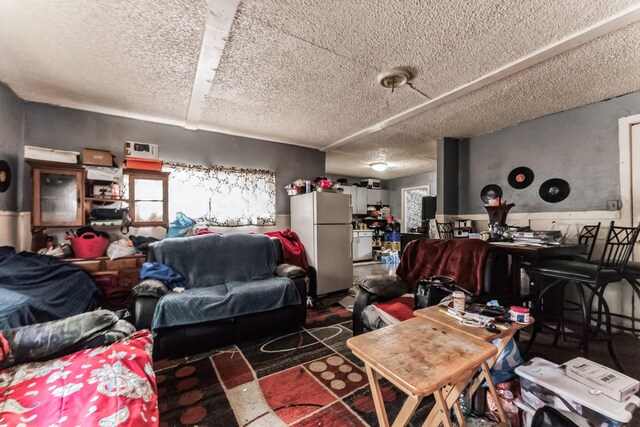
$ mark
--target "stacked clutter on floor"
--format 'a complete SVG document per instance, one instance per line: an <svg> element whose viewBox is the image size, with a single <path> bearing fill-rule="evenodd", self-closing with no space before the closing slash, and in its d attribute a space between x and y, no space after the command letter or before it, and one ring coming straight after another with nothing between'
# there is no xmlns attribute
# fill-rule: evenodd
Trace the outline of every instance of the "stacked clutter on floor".
<svg viewBox="0 0 640 427"><path fill-rule="evenodd" d="M391 264L400 262L399 255L401 248L400 224L391 217L388 217L386 229L383 236L382 251L380 259L382 263L389 263Z"/></svg>
<svg viewBox="0 0 640 427"><path fill-rule="evenodd" d="M559 365L537 357L515 369L520 378L520 396L513 402L524 412L524 426L529 426L536 410L547 405L559 410L579 415L591 425L619 426L630 422L634 412L640 404L640 399L635 393L639 390L640 383L618 372L583 358L577 358Z"/></svg>

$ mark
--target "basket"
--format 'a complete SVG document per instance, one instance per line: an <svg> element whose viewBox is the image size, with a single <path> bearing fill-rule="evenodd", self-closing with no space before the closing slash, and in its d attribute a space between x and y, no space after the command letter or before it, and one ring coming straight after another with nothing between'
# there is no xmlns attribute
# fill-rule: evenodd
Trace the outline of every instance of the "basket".
<svg viewBox="0 0 640 427"><path fill-rule="evenodd" d="M79 258L96 258L104 255L110 242L106 237L99 236L92 232L84 232L81 236L73 238L71 241L71 245L75 256Z"/></svg>

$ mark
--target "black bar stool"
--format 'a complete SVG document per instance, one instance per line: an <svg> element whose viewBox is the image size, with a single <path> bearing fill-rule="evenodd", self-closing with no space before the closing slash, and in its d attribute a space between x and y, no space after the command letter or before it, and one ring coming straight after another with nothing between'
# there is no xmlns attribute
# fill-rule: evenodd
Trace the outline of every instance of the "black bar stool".
<svg viewBox="0 0 640 427"><path fill-rule="evenodd" d="M550 259L540 261L531 268L534 275L552 279L548 286L540 290L532 308L536 321L531 338L525 352L529 350L545 321L556 320L554 346L559 335L571 336L580 339L585 357L589 354L590 331L600 331L603 324L605 328L607 346L612 359L619 370L623 370L613 350L611 328L611 314L603 293L608 283L620 281L640 231L640 227L616 227L612 220L607 236L604 248L598 263L592 263L578 260ZM565 317L564 308L565 293L569 285L573 285L578 293L581 318L578 324L582 330L577 334L565 330L565 323L570 320ZM549 310L544 311L545 296L550 296L556 288L561 302L553 316L549 318ZM594 300L599 307L596 312L592 312ZM592 320L592 314L598 314L595 326ZM557 302L557 297L552 297L551 305Z"/></svg>
<svg viewBox="0 0 640 427"><path fill-rule="evenodd" d="M631 325L618 324L614 327L622 331L628 331L636 335L640 335L640 326L636 326L636 322L639 322L640 320L634 316L635 310L635 297L637 296L640 300L640 262L628 262L626 268L623 270L621 275L624 280L621 284L627 283L635 294L636 295L632 295L631 304L631 315L627 315L620 313L610 313L610 316L619 319L630 321ZM598 309L592 313L592 318L596 318L596 321L600 321L603 314L599 306ZM601 293L604 294L607 284L606 284L601 287Z"/></svg>

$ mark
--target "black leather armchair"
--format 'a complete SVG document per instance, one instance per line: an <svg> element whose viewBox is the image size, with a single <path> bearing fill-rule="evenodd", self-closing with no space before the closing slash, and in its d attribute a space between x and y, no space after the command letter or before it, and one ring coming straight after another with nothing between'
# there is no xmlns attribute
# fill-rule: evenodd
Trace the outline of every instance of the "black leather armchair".
<svg viewBox="0 0 640 427"><path fill-rule="evenodd" d="M151 279L142 281L133 290L135 301L135 315L137 329L150 328L154 333L154 359L169 357L175 357L198 353L225 346L249 337L259 336L296 329L305 323L306 313L308 276L306 271L299 267L283 263L283 254L281 242L278 238L269 238L276 255L277 263L274 273L274 277L286 277L292 280L300 298L300 304L289 305L278 308L192 324L154 328L153 320L160 298L169 293L169 289L163 282ZM156 261L155 244L151 244L148 253L148 261ZM213 250L209 261L214 264L217 258Z"/></svg>
<svg viewBox="0 0 640 427"><path fill-rule="evenodd" d="M375 302L384 302L414 291L416 284L403 279L397 276L378 276L365 277L359 287L353 310L353 334L357 335L367 331L368 329L363 322L362 315L365 308ZM501 299L507 296L509 291L508 278L508 258L506 253L500 249L491 247L484 259L482 275L481 291L476 293L480 300ZM443 275L441 270L435 270L429 271L425 269L421 278L427 278L437 275ZM429 240L418 240L408 243L407 248L411 245L428 245ZM411 262L408 257L416 251L404 251L401 262ZM461 243L467 239L452 239ZM454 274L445 274L456 278ZM433 242L438 240L430 240Z"/></svg>

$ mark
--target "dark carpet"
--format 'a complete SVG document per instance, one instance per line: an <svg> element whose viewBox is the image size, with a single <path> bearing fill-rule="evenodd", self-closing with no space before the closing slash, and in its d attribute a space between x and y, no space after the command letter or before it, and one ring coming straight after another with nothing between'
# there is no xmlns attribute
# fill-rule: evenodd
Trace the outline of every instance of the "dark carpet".
<svg viewBox="0 0 640 427"><path fill-rule="evenodd" d="M159 361L155 367L157 373L161 426L341 426L357 426L378 425L363 364L346 347L346 340L351 337L351 313L338 306L308 311L306 328L294 333L243 342L218 351L185 359ZM405 400L405 395L386 382L381 381L385 403L390 419L394 419ZM413 418L419 426L432 405L432 399L426 399Z"/></svg>
<svg viewBox="0 0 640 427"><path fill-rule="evenodd" d="M306 327L297 332L246 341L214 352L177 360L163 360L155 364L158 386L161 426L336 426L374 426L378 424L363 365L346 346L346 340L352 336L351 313L338 306L308 310ZM552 334L542 334L525 359L537 356L560 364L582 354L577 343L562 340L556 345L552 345ZM639 339L632 335L617 335L613 342L627 374L637 379L640 374L638 361ZM394 420L407 396L382 379L383 396L390 421ZM611 360L604 344L592 343L590 359L612 367ZM411 421L411 425L422 425L434 401L429 398L424 400ZM640 411L636 411L629 425L640 426ZM525 344L529 337L525 331L520 338Z"/></svg>

